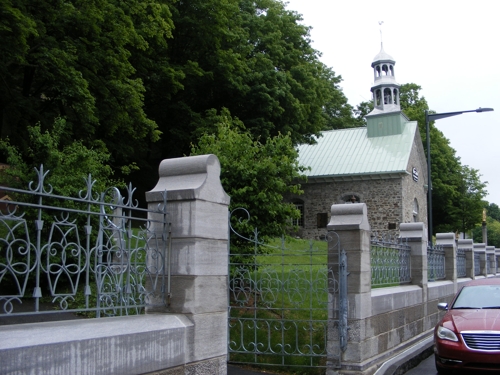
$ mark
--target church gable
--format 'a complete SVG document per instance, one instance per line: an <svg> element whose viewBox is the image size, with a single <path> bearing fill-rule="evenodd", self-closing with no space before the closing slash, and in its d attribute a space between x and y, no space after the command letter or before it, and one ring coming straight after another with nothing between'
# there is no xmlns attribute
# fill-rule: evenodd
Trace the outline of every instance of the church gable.
<svg viewBox="0 0 500 375"><path fill-rule="evenodd" d="M299 235L308 238L318 238L324 236L332 204L347 204L366 203L372 232L398 234L400 223L416 221L427 222L427 209L426 192L427 184L426 161L417 123L409 120L400 109L399 100L399 85L395 80L394 70L395 60L382 49L372 63L375 81L371 89L374 102L374 109L367 117L367 127L325 131L314 145L299 145L299 164L311 168L305 172L308 178L307 182L301 184L304 191L303 196L290 198L300 203L302 217Z"/></svg>

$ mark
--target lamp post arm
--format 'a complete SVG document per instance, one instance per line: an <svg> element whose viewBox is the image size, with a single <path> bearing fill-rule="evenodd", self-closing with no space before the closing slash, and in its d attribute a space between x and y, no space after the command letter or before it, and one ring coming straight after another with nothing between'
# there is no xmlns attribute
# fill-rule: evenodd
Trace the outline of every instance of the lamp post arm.
<svg viewBox="0 0 500 375"><path fill-rule="evenodd" d="M440 119L454 116L459 115L465 113L475 112L479 113L484 112L493 111L493 108L479 108L475 110L470 110L454 112L443 113L427 114L426 115L426 121L431 121ZM426 113L428 112L427 110Z"/></svg>
<svg viewBox="0 0 500 375"><path fill-rule="evenodd" d="M428 241L432 247L432 230L433 226L432 217L432 189L431 166L430 141L430 121L441 119L458 115L465 113L472 112L477 112L477 113L493 111L493 108L481 108L481 107L475 110L460 111L456 112L441 113L437 113L429 114L427 109L425 111L426 133L427 156L428 192L428 218Z"/></svg>

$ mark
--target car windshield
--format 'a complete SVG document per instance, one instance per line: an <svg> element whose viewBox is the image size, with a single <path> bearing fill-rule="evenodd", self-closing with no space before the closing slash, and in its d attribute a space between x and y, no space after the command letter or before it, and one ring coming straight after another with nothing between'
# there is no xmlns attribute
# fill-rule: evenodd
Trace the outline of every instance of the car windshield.
<svg viewBox="0 0 500 375"><path fill-rule="evenodd" d="M452 309L474 309L478 308L483 309L495 308L500 309L500 285L477 285L473 286L467 286L463 288L454 303Z"/></svg>

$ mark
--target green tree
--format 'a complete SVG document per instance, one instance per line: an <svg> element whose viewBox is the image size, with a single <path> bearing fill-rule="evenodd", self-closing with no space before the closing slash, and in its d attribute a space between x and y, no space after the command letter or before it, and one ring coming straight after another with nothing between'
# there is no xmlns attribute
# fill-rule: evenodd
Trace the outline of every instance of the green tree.
<svg viewBox="0 0 500 375"><path fill-rule="evenodd" d="M355 110L354 113L357 120L362 126L366 126L366 115L370 113L373 109L374 108L373 101L364 101L357 105Z"/></svg>
<svg viewBox="0 0 500 375"><path fill-rule="evenodd" d="M489 203L489 204L487 207L487 215L493 219L499 221L500 221L500 208L497 204L493 203Z"/></svg>
<svg viewBox="0 0 500 375"><path fill-rule="evenodd" d="M468 230L472 229L476 223L480 221L481 211L484 204L482 200L486 194L485 183L481 182L478 171L462 165L460 159L456 154L455 150L450 146L449 141L440 130L435 127L432 121L429 126L431 149L432 197L433 203L433 233ZM413 122L417 120L424 148L427 156L427 139L425 117L425 110L429 109L427 102L420 94L421 87L413 83L401 85L400 92L400 104L403 111Z"/></svg>
<svg viewBox="0 0 500 375"><path fill-rule="evenodd" d="M202 136L197 145L192 146L191 155L214 154L218 157L221 164L221 182L224 188L231 198L230 209L245 208L251 215L250 219L243 227L239 224L238 229L247 233L257 226L262 240L282 235L290 225L292 218L297 218L300 214L293 204L287 203L283 199L285 195L292 193L297 194L301 193L300 186L295 183L295 179L299 178L303 169L298 163L298 154L289 135L278 135L267 139L265 144L253 139L252 135L244 128L243 123L236 118L231 116L227 109L223 109L219 115L212 109L207 115L216 128L216 132Z"/></svg>
<svg viewBox="0 0 500 375"><path fill-rule="evenodd" d="M96 140L100 148L103 141L111 155L110 161L116 169L131 162L136 150L146 147L145 140L158 140L159 134L155 122L147 117L143 108L145 88L137 72L145 66L136 67L132 63L132 54L137 57L139 50L147 56L150 48L164 43L171 34L172 25L167 5L162 0L134 0L124 3L117 0L73 0L57 1L1 0L0 5L0 36L2 40L0 59L0 137L9 136L12 144L17 145L21 153L26 153L29 126L38 123L43 131L51 128L55 117L64 117L67 122L65 133L61 134L60 143L71 144L74 139L79 139L88 147L93 147Z"/></svg>
<svg viewBox="0 0 500 375"><path fill-rule="evenodd" d="M43 131L40 125L27 128L28 135L27 144L27 154L22 154L16 146L11 144L8 138L0 140L0 149L6 156L6 160L9 166L0 176L3 184L13 187L25 189L31 181L38 183L35 169L39 169L42 163L45 171L51 171L47 176L46 183L52 186L54 194L69 196L77 196L78 192L85 189L85 179L90 173L96 182L95 189L99 192L111 186L124 186L121 181L112 179L113 171L109 164L110 155L103 144L90 150L81 141L76 140L69 144L65 144L61 141L68 126L66 120L60 118L55 120L51 131Z"/></svg>
<svg viewBox="0 0 500 375"><path fill-rule="evenodd" d="M275 0L194 0L175 2L172 12L175 27L168 51L168 62L182 73L182 89L176 91L168 90L170 97L160 105L160 101L151 99L159 106L147 106L146 110L158 124L165 135L158 147L162 149L163 155L182 155L193 138L206 131L208 110L226 108L243 123L255 139L259 138L263 144L270 137L289 133L294 144L312 141L312 136L325 129L342 126L336 119L353 119L352 110L339 87L340 77L318 60L320 53L312 48L308 28L300 23L301 17L295 12L287 10L282 2Z"/></svg>
<svg viewBox="0 0 500 375"><path fill-rule="evenodd" d="M487 245L491 246L495 246L496 248L500 248L500 221L488 216L486 221L487 227ZM472 232L472 237L474 242L479 243L483 243L482 225L476 225Z"/></svg>
<svg viewBox="0 0 500 375"><path fill-rule="evenodd" d="M482 213L485 206L486 202L483 200L487 193L486 188L487 182L481 182L479 171L466 166L462 166L461 175L462 175L461 184L456 205L458 212L457 214L461 217L462 223L461 229L463 233L466 233L474 228L477 224L481 224L482 220Z"/></svg>

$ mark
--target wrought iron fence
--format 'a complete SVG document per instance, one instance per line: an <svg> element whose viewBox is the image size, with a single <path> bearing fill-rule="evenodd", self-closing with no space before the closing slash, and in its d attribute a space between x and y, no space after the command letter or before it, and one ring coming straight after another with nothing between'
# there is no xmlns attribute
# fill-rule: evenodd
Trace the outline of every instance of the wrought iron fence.
<svg viewBox="0 0 500 375"><path fill-rule="evenodd" d="M438 245L433 246L435 247L427 247L428 267L428 281L435 281L445 279L446 276L445 271L445 252L443 248Z"/></svg>
<svg viewBox="0 0 500 375"><path fill-rule="evenodd" d="M462 248L458 248L460 249L457 249L457 276L458 278L462 278L467 276L466 263L466 250Z"/></svg>
<svg viewBox="0 0 500 375"><path fill-rule="evenodd" d="M123 197L118 188L111 188L103 192L92 191L96 181L89 175L77 197L67 197L54 194L51 185L45 183L47 174L42 167L36 170L38 182L29 184L28 190L0 187L11 199L2 204L0 214L0 316L40 313L56 313L61 311L84 312L95 312L95 316L111 316L141 313L146 305L153 302L164 304L169 290L164 290L168 272L165 262L167 248L168 226L166 219L166 191L163 196L164 200L153 213L156 219L147 218L148 211L140 208L133 198L134 188L129 184Z"/></svg>
<svg viewBox="0 0 500 375"><path fill-rule="evenodd" d="M331 296L339 294L339 284L337 270L328 263L328 241L305 242L301 240L279 241L268 243L260 242L258 229L253 229L253 233L247 237L238 233L235 227L230 226L232 237L229 259L229 300L228 361L234 363L273 366L326 368L327 364L327 352L328 306L333 303L333 314L336 320L331 320L332 327L337 325L341 332L342 321L339 317L339 300L331 301ZM236 209L230 215L234 219L238 212L249 219L249 213L243 209ZM337 357L329 360L340 361L340 351ZM328 353L332 358L335 353Z"/></svg>
<svg viewBox="0 0 500 375"><path fill-rule="evenodd" d="M371 259L371 273L372 277L371 282L372 286L378 287L405 284L411 282L411 249L409 245L401 239L389 237L383 237L379 238L375 233L371 241L370 253Z"/></svg>
<svg viewBox="0 0 500 375"><path fill-rule="evenodd" d="M477 276L481 274L480 263L480 254L475 252L474 253L474 275Z"/></svg>

